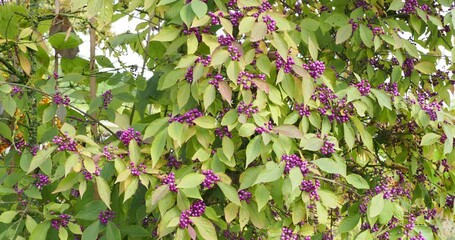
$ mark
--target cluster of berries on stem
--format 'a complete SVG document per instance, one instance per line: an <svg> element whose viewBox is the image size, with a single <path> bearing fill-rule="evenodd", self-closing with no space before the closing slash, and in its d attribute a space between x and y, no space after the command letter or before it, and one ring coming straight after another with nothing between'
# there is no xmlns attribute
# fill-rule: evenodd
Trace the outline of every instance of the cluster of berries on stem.
<svg viewBox="0 0 455 240"><path fill-rule="evenodd" d="M202 170L202 174L205 175L205 178L201 185L202 185L202 188L206 188L209 189L213 188L216 183L221 180L219 176L214 173L213 170Z"/></svg>
<svg viewBox="0 0 455 240"><path fill-rule="evenodd" d="M77 144L75 140L71 138L66 134L63 136L54 136L52 142L58 146L57 150L60 151L71 151L76 152L77 150Z"/></svg>
<svg viewBox="0 0 455 240"><path fill-rule="evenodd" d="M134 128L129 128L126 130L120 130L116 132L116 134L117 136L124 145L127 146L129 145L130 141L134 139L137 143L139 145L143 144L142 143L142 137L140 132L135 130Z"/></svg>
<svg viewBox="0 0 455 240"><path fill-rule="evenodd" d="M173 192L178 192L178 190L175 183L175 174L173 172L169 173L163 180L162 183L164 184L168 184L169 186L169 190Z"/></svg>
<svg viewBox="0 0 455 240"><path fill-rule="evenodd" d="M191 126L194 126L195 124L193 121L197 118L203 116L203 113L199 110L195 108L195 109L190 110L182 115L178 115L171 117L168 121L169 123L176 122L185 123Z"/></svg>
<svg viewBox="0 0 455 240"><path fill-rule="evenodd" d="M99 221L104 225L107 225L109 221L112 221L115 217L115 212L110 210L104 210L106 211L101 211L98 216Z"/></svg>
<svg viewBox="0 0 455 240"><path fill-rule="evenodd" d="M60 214L58 218L59 219L54 219L51 221L51 225L54 229L58 230L61 227L67 227L69 222L70 222L71 216L67 214Z"/></svg>

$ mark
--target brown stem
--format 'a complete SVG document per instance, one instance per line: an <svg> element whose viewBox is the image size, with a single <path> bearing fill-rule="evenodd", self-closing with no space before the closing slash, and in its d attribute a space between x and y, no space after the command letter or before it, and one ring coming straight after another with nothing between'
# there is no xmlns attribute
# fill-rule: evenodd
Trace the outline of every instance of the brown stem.
<svg viewBox="0 0 455 240"><path fill-rule="evenodd" d="M90 100L93 101L96 99L97 85L95 71L95 56L96 38L96 34L95 30L92 26L94 25L95 21L95 17L92 17L90 20L91 25L89 30L90 38L90 81L89 86L90 96ZM92 135L96 138L98 137L97 124L93 123L91 127ZM90 115L95 119L97 119L96 111Z"/></svg>

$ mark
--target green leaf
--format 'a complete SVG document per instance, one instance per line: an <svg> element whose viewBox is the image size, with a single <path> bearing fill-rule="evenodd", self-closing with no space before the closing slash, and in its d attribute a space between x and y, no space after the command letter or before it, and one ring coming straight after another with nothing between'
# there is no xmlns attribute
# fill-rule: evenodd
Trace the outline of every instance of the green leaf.
<svg viewBox="0 0 455 240"><path fill-rule="evenodd" d="M255 133L256 125L252 123L245 123L239 128L238 133L240 137L248 137L254 134Z"/></svg>
<svg viewBox="0 0 455 240"><path fill-rule="evenodd" d="M346 24L348 25L345 25L338 30L336 36L336 44L339 44L344 42L350 38L352 34L352 25L350 24Z"/></svg>
<svg viewBox="0 0 455 240"><path fill-rule="evenodd" d="M168 129L162 129L157 135L153 141L151 145L151 151L152 165L155 166L161 156L164 151L168 135Z"/></svg>
<svg viewBox="0 0 455 240"><path fill-rule="evenodd" d="M14 218L17 214L17 212L15 211L7 211L3 212L0 216L0 222L7 224L11 223Z"/></svg>
<svg viewBox="0 0 455 240"><path fill-rule="evenodd" d="M261 184L256 188L254 196L258 206L258 212L260 212L270 199L270 191L263 185L265 184Z"/></svg>
<svg viewBox="0 0 455 240"><path fill-rule="evenodd" d="M51 225L49 221L45 221L36 226L35 228L31 234L29 239L32 240L46 240L48 231Z"/></svg>
<svg viewBox="0 0 455 240"><path fill-rule="evenodd" d="M198 118L193 121L197 126L207 129L212 129L216 128L217 124L217 123L216 119L210 116L203 116Z"/></svg>
<svg viewBox="0 0 455 240"><path fill-rule="evenodd" d="M74 48L82 44L84 42L74 33L70 33L69 37L67 39L67 33L65 32L59 32L49 37L49 42L52 46L54 48L60 50L65 49L69 49Z"/></svg>
<svg viewBox="0 0 455 240"><path fill-rule="evenodd" d="M346 181L350 184L354 186L355 188L360 189L368 189L370 188L368 182L361 176L357 174L350 174L346 177Z"/></svg>
<svg viewBox="0 0 455 240"><path fill-rule="evenodd" d="M433 133L428 133L423 136L421 141L420 146L425 146L432 145L439 141L439 140L441 137L440 135Z"/></svg>
<svg viewBox="0 0 455 240"><path fill-rule="evenodd" d="M170 192L169 190L169 186L167 185L162 185L153 191L151 199L151 205L154 206L162 199Z"/></svg>
<svg viewBox="0 0 455 240"><path fill-rule="evenodd" d="M200 20L207 12L207 5L203 2L199 0L193 0L191 3L191 7L193 11Z"/></svg>
<svg viewBox="0 0 455 240"><path fill-rule="evenodd" d="M436 68L434 63L429 62L425 61L421 61L413 67L422 73L427 74L431 74L435 72L436 72Z"/></svg>
<svg viewBox="0 0 455 240"><path fill-rule="evenodd" d="M304 138L304 133L294 125L282 125L273 128L273 131L280 134L293 138L301 139Z"/></svg>
<svg viewBox="0 0 455 240"><path fill-rule="evenodd" d="M130 160L136 164L138 164L138 163L140 159L141 154L140 153L140 149L135 139L132 139L129 143L129 148L128 146L129 152Z"/></svg>
<svg viewBox="0 0 455 240"><path fill-rule="evenodd" d="M384 207L384 202L383 193L381 193L372 198L368 206L368 216L369 218L373 218L377 216L383 211Z"/></svg>
<svg viewBox="0 0 455 240"><path fill-rule="evenodd" d="M270 60L269 59L266 55L262 55L257 59L256 63L256 67L257 66L259 70L268 76L270 76L271 64Z"/></svg>
<svg viewBox="0 0 455 240"><path fill-rule="evenodd" d="M390 221L394 214L394 208L392 202L389 200L384 200L384 207L382 212L380 213L379 218L379 223L384 225L388 223Z"/></svg>
<svg viewBox="0 0 455 240"><path fill-rule="evenodd" d="M62 240L67 240L68 238L68 233L66 229L62 227L59 229L59 239Z"/></svg>
<svg viewBox="0 0 455 240"><path fill-rule="evenodd" d="M279 165L274 162L267 162L266 167L266 168L261 171L258 176L255 182L255 184L271 182L278 180L282 175L284 168L279 166Z"/></svg>
<svg viewBox="0 0 455 240"><path fill-rule="evenodd" d="M160 78L158 85L158 90L164 90L174 86L180 79L183 79L187 70L185 69L175 69L164 75L161 77Z"/></svg>
<svg viewBox="0 0 455 240"><path fill-rule="evenodd" d="M256 42L262 40L267 34L267 26L263 21L259 21L254 23L251 32L251 39L250 37L251 42Z"/></svg>
<svg viewBox="0 0 455 240"><path fill-rule="evenodd" d="M248 144L246 148L246 169L251 162L252 162L259 156L262 145L262 141L260 137L261 136L257 136L251 140Z"/></svg>
<svg viewBox="0 0 455 240"><path fill-rule="evenodd" d="M370 233L370 230L367 230L362 232L356 236L355 240L371 240L373 239Z"/></svg>
<svg viewBox="0 0 455 240"><path fill-rule="evenodd" d="M346 166L345 162L340 161L336 161L329 158L322 158L314 161L312 162L316 165L322 170L328 173L337 174L339 174L343 176L346 176Z"/></svg>
<svg viewBox="0 0 455 240"><path fill-rule="evenodd" d="M109 185L105 179L97 176L95 179L96 179L96 182L98 193L102 201L110 208L111 194L111 189Z"/></svg>
<svg viewBox="0 0 455 240"><path fill-rule="evenodd" d="M180 11L180 16L182 20L187 26L191 26L193 21L195 17L195 14L192 9L190 5L191 4L187 4L182 7Z"/></svg>
<svg viewBox="0 0 455 240"><path fill-rule="evenodd" d="M225 136L222 140L222 149L225 156L229 159L231 159L232 158L234 154L235 148L233 141L229 138Z"/></svg>
<svg viewBox="0 0 455 240"><path fill-rule="evenodd" d="M341 233L345 233L350 231L356 227L360 219L360 215L358 214L353 214L355 215L350 215L342 219L338 228L338 232Z"/></svg>
<svg viewBox="0 0 455 240"><path fill-rule="evenodd" d="M207 86L204 92L203 98L204 106L205 110L207 110L211 104L215 101L216 97L216 91L215 86L210 84L210 85ZM189 95L189 92L186 94Z"/></svg>
<svg viewBox="0 0 455 240"><path fill-rule="evenodd" d="M225 196L225 197L233 203L239 206L241 206L241 204L237 191L231 186L222 182L218 182L217 185L218 185Z"/></svg>
<svg viewBox="0 0 455 240"><path fill-rule="evenodd" d="M348 145L349 149L351 149L354 147L355 141L355 133L350 123L348 122L344 123L343 124L344 134L344 138L347 145Z"/></svg>
<svg viewBox="0 0 455 240"><path fill-rule="evenodd" d="M85 229L82 235L82 240L96 240L98 236L99 230L100 225L98 220L94 222Z"/></svg>
<svg viewBox="0 0 455 240"><path fill-rule="evenodd" d="M57 187L52 193L54 194L60 192L66 191L72 188L77 181L79 176L79 173L73 172L71 172L64 178L60 181Z"/></svg>
<svg viewBox="0 0 455 240"><path fill-rule="evenodd" d="M329 208L336 208L340 206L338 198L333 192L325 189L321 189L317 191L324 206L325 206Z"/></svg>
<svg viewBox="0 0 455 240"><path fill-rule="evenodd" d="M390 5L389 9L386 11L396 11L401 10L404 6L405 3L401 0L393 0L393 1Z"/></svg>
<svg viewBox="0 0 455 240"><path fill-rule="evenodd" d="M182 178L177 186L177 188L192 188L197 186L201 184L205 179L205 175L197 173L191 173L186 175Z"/></svg>
<svg viewBox="0 0 455 240"><path fill-rule="evenodd" d="M236 218L239 210L239 206L236 205L232 203L228 203L224 210L224 214L226 222L229 223Z"/></svg>
<svg viewBox="0 0 455 240"><path fill-rule="evenodd" d="M216 230L215 229L212 223L207 219L203 217L190 217L190 218L193 222L193 223L196 227L196 228L203 239L208 240L216 240L217 238Z"/></svg>
<svg viewBox="0 0 455 240"><path fill-rule="evenodd" d="M293 167L289 172L289 178L291 182L291 186L292 190L290 191L293 191L299 187L303 179L303 176L301 171L299 167Z"/></svg>
<svg viewBox="0 0 455 240"><path fill-rule="evenodd" d="M33 157L28 170L27 174L28 174L34 170L39 167L47 160L51 161L50 160L50 158L49 158L52 153L57 147L58 146L52 146L44 150L38 151L38 153Z"/></svg>
<svg viewBox="0 0 455 240"><path fill-rule="evenodd" d="M167 26L169 27L165 27L160 30L157 35L156 35L150 40L153 41L167 42L175 40L180 33L181 31L180 29L175 27L176 26Z"/></svg>
<svg viewBox="0 0 455 240"><path fill-rule="evenodd" d="M319 48L318 43L313 41L311 37L309 37L308 40L308 46L310 54L314 61L318 60L318 52Z"/></svg>
<svg viewBox="0 0 455 240"><path fill-rule="evenodd" d="M124 198L123 202L125 202L131 197L135 194L138 187L139 179L138 177L133 177L131 181L126 185L126 189L124 194Z"/></svg>
<svg viewBox="0 0 455 240"><path fill-rule="evenodd" d="M371 88L371 92L374 94L378 101L378 102L381 107L381 108L385 107L389 109L390 110L392 110L392 102L390 98L384 91L376 89Z"/></svg>
<svg viewBox="0 0 455 240"><path fill-rule="evenodd" d="M106 239L113 240L121 240L121 235L120 230L116 227L114 223L110 222L109 222L106 229Z"/></svg>
<svg viewBox="0 0 455 240"><path fill-rule="evenodd" d="M362 40L363 43L369 48L371 48L373 45L373 34L371 30L366 26L362 24L360 26L360 36Z"/></svg>
<svg viewBox="0 0 455 240"><path fill-rule="evenodd" d="M212 57L211 66L216 66L221 65L226 63L229 58L230 54L227 50L219 48L215 50Z"/></svg>
<svg viewBox="0 0 455 240"><path fill-rule="evenodd" d="M98 201L92 201L88 203L79 211L75 217L78 219L83 220L92 221L98 218L98 216L99 212L104 210L106 209L106 205L100 200L96 200Z"/></svg>

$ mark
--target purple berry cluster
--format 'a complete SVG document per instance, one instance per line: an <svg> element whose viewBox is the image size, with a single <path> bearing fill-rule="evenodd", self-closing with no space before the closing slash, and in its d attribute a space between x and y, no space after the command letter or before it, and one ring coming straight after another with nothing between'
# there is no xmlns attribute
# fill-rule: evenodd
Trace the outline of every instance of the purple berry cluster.
<svg viewBox="0 0 455 240"><path fill-rule="evenodd" d="M297 112L298 110L299 115L302 116L306 116L306 117L310 116L311 113L310 108L310 107L305 105L305 104L302 103L302 104L295 103L294 107Z"/></svg>
<svg viewBox="0 0 455 240"><path fill-rule="evenodd" d="M243 238L242 236L242 232L232 232L227 229L223 231L223 236L224 236L226 240L245 240L244 236Z"/></svg>
<svg viewBox="0 0 455 240"><path fill-rule="evenodd" d="M223 76L222 75L218 73L219 74L214 75L212 79L211 80L210 79L208 83L214 86L215 86L216 89L220 88L219 87L219 83L224 80Z"/></svg>
<svg viewBox="0 0 455 240"><path fill-rule="evenodd" d="M238 47L233 45L229 45L228 48L228 52L230 53L230 57L232 61L239 61L241 56L242 56L242 55Z"/></svg>
<svg viewBox="0 0 455 240"><path fill-rule="evenodd" d="M112 152L117 149L119 148L115 148L111 145L107 145L109 146L104 146L103 149L103 154L106 158L109 162L110 161L114 160L115 156L116 155Z"/></svg>
<svg viewBox="0 0 455 240"><path fill-rule="evenodd" d="M175 174L172 172L170 173L163 179L162 183L164 184L168 184L169 186L169 190L173 192L178 192L178 189L176 188L175 179Z"/></svg>
<svg viewBox="0 0 455 240"><path fill-rule="evenodd" d="M232 36L228 34L226 35L222 35L218 36L218 44L219 42L221 46L229 46L234 42L237 40Z"/></svg>
<svg viewBox="0 0 455 240"><path fill-rule="evenodd" d="M179 161L177 159L174 155L170 154L167 157L167 167L172 168L179 169L181 167L182 163Z"/></svg>
<svg viewBox="0 0 455 240"><path fill-rule="evenodd" d="M194 66L191 66L187 68L187 71L185 75L185 78L188 83L192 83L193 81L193 70Z"/></svg>
<svg viewBox="0 0 455 240"><path fill-rule="evenodd" d="M419 4L417 0L405 0L405 3L403 7L400 11L401 12L405 14L415 14L416 12L416 8L420 7L419 6Z"/></svg>
<svg viewBox="0 0 455 240"><path fill-rule="evenodd" d="M229 130L227 126L225 126L215 129L215 135L221 139L225 136L229 138L232 138L233 136L231 132Z"/></svg>
<svg viewBox="0 0 455 240"><path fill-rule="evenodd" d="M257 78L263 81L265 81L265 74L255 74L249 73L245 71L243 71L239 73L237 80L237 84L241 85L245 90L249 90L253 88L256 88L256 86L252 81L253 78Z"/></svg>
<svg viewBox="0 0 455 240"><path fill-rule="evenodd" d="M80 197L80 193L79 190L73 189L71 189L70 194L71 195L76 198L79 198Z"/></svg>
<svg viewBox="0 0 455 240"><path fill-rule="evenodd" d="M67 214L60 214L58 219L53 219L51 222L52 227L57 230L59 230L60 227L67 227L68 223L70 222L71 216L70 216Z"/></svg>
<svg viewBox="0 0 455 240"><path fill-rule="evenodd" d="M328 115L328 117L331 122L335 120L340 123L343 123L349 121L349 117L353 115L354 113L354 107L352 103L347 103L347 99L345 96L344 98L337 100L336 104L332 107L331 111L332 113Z"/></svg>
<svg viewBox="0 0 455 240"><path fill-rule="evenodd" d="M308 193L311 199L318 201L320 200L320 198L317 191L319 189L320 185L319 179L318 181L317 179L313 181L311 180L302 180L300 188L300 190Z"/></svg>
<svg viewBox="0 0 455 240"><path fill-rule="evenodd" d="M272 5L266 0L263 0L260 6L257 7L257 11L252 15L254 18L258 18L260 15L260 14L272 9ZM249 8L244 8L247 10L252 10L255 8L251 7Z"/></svg>
<svg viewBox="0 0 455 240"><path fill-rule="evenodd" d="M308 163L307 161L303 161L297 154L292 154L294 155L283 155L281 161L284 161L285 163L284 174L288 174L292 168L297 167L299 168L303 176L306 176L310 171L308 167Z"/></svg>
<svg viewBox="0 0 455 240"><path fill-rule="evenodd" d="M203 113L199 110L195 108L195 109L190 110L182 115L177 115L172 117L167 121L170 123L175 122L186 123L191 126L194 126L195 124L193 121L197 118L203 116Z"/></svg>
<svg viewBox="0 0 455 240"><path fill-rule="evenodd" d="M191 219L188 217L198 217L202 216L205 211L206 207L205 203L201 200L197 200L191 205L189 210L186 210L182 212L180 216L179 227L183 229L188 227L189 225L193 223Z"/></svg>
<svg viewBox="0 0 455 240"><path fill-rule="evenodd" d="M451 208L455 207L454 206L455 200L455 194L454 196L450 195L447 195L446 197L446 201L445 203L446 207Z"/></svg>
<svg viewBox="0 0 455 240"><path fill-rule="evenodd" d="M142 143L142 137L140 132L135 130L134 128L129 128L126 130L120 130L116 132L116 134L117 136L124 145L127 146L129 145L130 141L134 139L137 143L139 145L143 144Z"/></svg>
<svg viewBox="0 0 455 240"><path fill-rule="evenodd" d="M381 65L379 58L376 56L370 59L369 60L370 65L375 68L377 69L381 69L385 66L382 64Z"/></svg>
<svg viewBox="0 0 455 240"><path fill-rule="evenodd" d="M220 25L221 23L220 24L220 19L218 18L223 17L223 13L221 12L216 13L210 12L208 12L208 14L211 18L211 25Z"/></svg>
<svg viewBox="0 0 455 240"><path fill-rule="evenodd" d="M311 77L315 79L318 79L324 72L326 67L325 66L324 62L318 61L309 61L309 63L307 64L303 64L303 68L308 71Z"/></svg>
<svg viewBox="0 0 455 240"><path fill-rule="evenodd" d="M392 57L391 60L392 65L396 65L395 66L399 65L399 62L397 58L396 57Z"/></svg>
<svg viewBox="0 0 455 240"><path fill-rule="evenodd" d="M189 218L190 216L190 210L186 210L181 213L179 223L179 227L182 229L188 228L189 225L193 223L191 219Z"/></svg>
<svg viewBox="0 0 455 240"><path fill-rule="evenodd" d="M277 59L275 63L276 64L276 68L279 69L283 68L285 73L289 73L292 72L292 67L295 63L293 58L290 55L287 59L287 61L284 61L284 60L278 52L275 52Z"/></svg>
<svg viewBox="0 0 455 240"><path fill-rule="evenodd" d="M233 26L235 27L239 26L240 20L244 15L241 11L237 10L230 10L229 13L230 20Z"/></svg>
<svg viewBox="0 0 455 240"><path fill-rule="evenodd" d="M200 56L196 59L195 63L203 63L201 64L205 67L208 67L210 64L211 60L211 56Z"/></svg>
<svg viewBox="0 0 455 240"><path fill-rule="evenodd" d="M371 86L368 80L364 79L363 78L360 82L353 84L359 91L363 97L369 94L371 90Z"/></svg>
<svg viewBox="0 0 455 240"><path fill-rule="evenodd" d="M410 213L408 217L408 222L405 226L404 232L406 236L409 236L410 233L415 226L416 216L412 213Z"/></svg>
<svg viewBox="0 0 455 240"><path fill-rule="evenodd" d="M268 122L263 125L264 126L258 127L256 128L255 131L257 134L267 133L270 133L273 129L273 122L271 121Z"/></svg>
<svg viewBox="0 0 455 240"><path fill-rule="evenodd" d="M194 33L198 41L198 42L202 42L202 35L200 29L195 27L196 28L188 28L185 24L183 27L183 34L188 35L192 34L193 33Z"/></svg>
<svg viewBox="0 0 455 240"><path fill-rule="evenodd" d="M244 114L248 117L246 118L251 118L253 114L255 114L259 111L257 107L253 107L253 105L252 103L246 104L246 103L242 101L238 104L237 109L238 113L240 114Z"/></svg>
<svg viewBox="0 0 455 240"><path fill-rule="evenodd" d="M251 192L245 190L241 190L238 192L239 198L242 201L244 201L249 204L251 200L252 196Z"/></svg>
<svg viewBox="0 0 455 240"><path fill-rule="evenodd" d="M30 148L30 153L31 151L32 156L36 156L36 155L40 148L39 145L35 145Z"/></svg>
<svg viewBox="0 0 455 240"><path fill-rule="evenodd" d="M334 145L335 147L335 144L330 142L327 140L327 136L324 136L323 140L323 144L320 150L323 155L329 155L335 152Z"/></svg>
<svg viewBox="0 0 455 240"><path fill-rule="evenodd" d="M23 95L23 93L20 87L16 86L12 86L12 89L10 95L11 93L11 97L15 97L13 96L18 95L18 98L21 99Z"/></svg>
<svg viewBox="0 0 455 240"><path fill-rule="evenodd" d="M206 207L204 201L200 200L196 200L190 207L190 215L194 217L198 217L202 216L205 211Z"/></svg>
<svg viewBox="0 0 455 240"><path fill-rule="evenodd" d="M71 151L76 152L77 150L77 145L76 141L65 134L65 136L54 136L52 142L58 146L57 150L60 151Z"/></svg>
<svg viewBox="0 0 455 240"><path fill-rule="evenodd" d="M130 169L133 176L138 176L144 173L146 173L147 166L143 163L137 164L137 167L136 164L134 162L130 162L129 165L128 167L127 165L127 169Z"/></svg>
<svg viewBox="0 0 455 240"><path fill-rule="evenodd" d="M362 9L367 10L371 8L371 4L370 4L363 0L358 0L355 5L357 9L358 8L364 8Z"/></svg>
<svg viewBox="0 0 455 240"><path fill-rule="evenodd" d="M385 83L378 85L378 89L381 89L385 91L393 96L399 96L400 94L398 90L398 87L396 82L394 83Z"/></svg>
<svg viewBox="0 0 455 240"><path fill-rule="evenodd" d="M15 141L14 145L16 150L17 150L18 154L22 154L22 152L27 145L24 138L19 138Z"/></svg>
<svg viewBox="0 0 455 240"><path fill-rule="evenodd" d="M266 25L267 26L267 30L269 33L274 32L277 30L276 22L271 16L267 15L263 16L263 21Z"/></svg>
<svg viewBox="0 0 455 240"><path fill-rule="evenodd" d="M53 101L55 104L61 106L59 105L68 106L70 104L70 100L68 96L67 95L61 96L63 95L59 92L57 92L53 97Z"/></svg>
<svg viewBox="0 0 455 240"><path fill-rule="evenodd" d="M102 225L107 225L109 221L112 221L115 217L115 212L110 210L100 211L98 218Z"/></svg>
<svg viewBox="0 0 455 240"><path fill-rule="evenodd" d="M426 90L427 91L423 90L417 92L419 105L421 106L422 110L423 110L428 114L429 118L433 121L437 120L437 112L441 110L443 105L443 101L442 100L440 101L434 100L430 102L430 98L436 96L437 94L436 92L432 93L430 91Z"/></svg>
<svg viewBox="0 0 455 240"><path fill-rule="evenodd" d="M421 231L420 233L419 231L419 234L410 238L410 240L426 240L425 236L424 238Z"/></svg>
<svg viewBox="0 0 455 240"><path fill-rule="evenodd" d="M444 82L448 79L449 79L448 73L440 70L437 70L437 72L431 75L429 82L434 86L438 85L440 82Z"/></svg>
<svg viewBox="0 0 455 240"><path fill-rule="evenodd" d="M280 239L283 240L297 240L299 239L298 234L294 234L292 229L285 227L284 228L283 226L281 235Z"/></svg>
<svg viewBox="0 0 455 240"><path fill-rule="evenodd" d="M35 180L35 185L38 190L42 190L44 186L48 185L50 182L49 177L47 175L43 174L36 174L35 176L36 182Z"/></svg>
<svg viewBox="0 0 455 240"><path fill-rule="evenodd" d="M352 27L352 31L355 31L359 26L359 24L358 23L353 20L355 19L350 19L349 21L349 25L350 23Z"/></svg>
<svg viewBox="0 0 455 240"><path fill-rule="evenodd" d="M402 66L402 68L404 72L404 76L407 77L411 76L414 69L414 64L415 64L417 60L413 58L406 58L403 63Z"/></svg>
<svg viewBox="0 0 455 240"><path fill-rule="evenodd" d="M105 91L102 95L103 105L104 110L105 108L106 110L108 106L111 102L113 98L112 91L110 90Z"/></svg>
<svg viewBox="0 0 455 240"><path fill-rule="evenodd" d="M219 176L214 173L213 170L202 170L202 174L205 175L205 178L201 185L202 185L202 188L205 188L210 189L214 187L215 183L221 180Z"/></svg>

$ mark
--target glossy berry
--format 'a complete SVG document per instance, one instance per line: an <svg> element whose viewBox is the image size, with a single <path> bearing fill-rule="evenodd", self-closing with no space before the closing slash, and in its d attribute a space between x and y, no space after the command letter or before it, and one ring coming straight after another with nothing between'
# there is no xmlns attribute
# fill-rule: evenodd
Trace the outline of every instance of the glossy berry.
<svg viewBox="0 0 455 240"><path fill-rule="evenodd" d="M47 175L43 174L36 174L35 176L36 182L35 180L35 185L38 190L42 190L44 186L48 185L50 182L49 177Z"/></svg>
<svg viewBox="0 0 455 240"><path fill-rule="evenodd" d="M218 175L217 175L212 171L214 170L202 170L202 174L205 175L205 178L201 185L202 185L202 188L206 188L209 189L213 188L216 183L217 182L221 180Z"/></svg>
<svg viewBox="0 0 455 240"><path fill-rule="evenodd" d="M60 227L67 227L67 226L70 221L71 216L70 216L67 214L60 214L58 219L54 219L51 221L51 225L54 229L59 230Z"/></svg>
<svg viewBox="0 0 455 240"><path fill-rule="evenodd" d="M190 216L190 210L186 210L181 213L179 223L179 227L183 229L187 228L189 225L193 223L191 219L189 218Z"/></svg>
<svg viewBox="0 0 455 240"><path fill-rule="evenodd" d="M298 167L300 170L303 176L305 176L310 172L308 167L308 163L307 161L303 161L298 155L294 154L292 155L283 155L281 159L281 161L284 161L285 163L284 173L287 174L289 174L290 170L295 167Z"/></svg>
<svg viewBox="0 0 455 240"><path fill-rule="evenodd" d="M259 111L257 107L253 107L253 105L252 103L246 104L246 103L242 101L238 104L237 109L238 113L240 114L244 114L248 117L246 118L251 118L253 114L255 114Z"/></svg>
<svg viewBox="0 0 455 240"><path fill-rule="evenodd" d="M307 64L303 64L303 68L308 71L311 77L315 79L319 78L324 72L325 70L325 66L324 62L318 61L309 61L309 63Z"/></svg>
<svg viewBox="0 0 455 240"><path fill-rule="evenodd" d="M136 164L134 162L130 162L129 165L128 167L127 165L127 169L130 169L133 176L138 176L144 173L146 173L147 166L144 163Z"/></svg>
<svg viewBox="0 0 455 240"><path fill-rule="evenodd" d="M63 106L69 106L70 102L70 100L68 96L67 95L61 96L63 95L59 92L57 92L53 97L53 101L56 105Z"/></svg>
<svg viewBox="0 0 455 240"><path fill-rule="evenodd" d="M191 126L194 126L195 124L193 121L197 118L203 116L203 114L200 110L196 109L192 109L182 115L177 115L173 117L171 117L168 121L169 123L176 122L185 123Z"/></svg>
<svg viewBox="0 0 455 240"><path fill-rule="evenodd" d="M283 226L281 235L280 240L297 240L299 239L298 234L294 234L292 229L285 227L284 228Z"/></svg>
<svg viewBox="0 0 455 240"><path fill-rule="evenodd" d="M163 179L162 183L164 184L168 184L169 186L169 190L173 192L178 192L178 189L176 188L175 179L175 174L172 172L170 173Z"/></svg>
<svg viewBox="0 0 455 240"><path fill-rule="evenodd" d="M205 203L201 200L196 200L190 207L190 216L194 217L198 217L202 216L205 211L206 207Z"/></svg>
<svg viewBox="0 0 455 240"><path fill-rule="evenodd" d="M251 192L245 190L241 190L238 192L239 198L242 201L244 201L249 204L252 197L252 196Z"/></svg>
<svg viewBox="0 0 455 240"><path fill-rule="evenodd" d="M128 146L130 141L134 139L140 146L142 143L142 137L140 132L135 130L133 129L135 128L129 128L126 130L121 130L117 131L116 135L125 146Z"/></svg>
<svg viewBox="0 0 455 240"><path fill-rule="evenodd" d="M358 89L362 96L365 96L369 94L371 90L371 86L368 80L364 79L361 80L361 81L353 85Z"/></svg>
<svg viewBox="0 0 455 240"><path fill-rule="evenodd" d="M103 106L104 109L107 109L108 106L111 102L113 97L112 92L111 90L108 90L106 91L102 94Z"/></svg>
<svg viewBox="0 0 455 240"><path fill-rule="evenodd" d="M300 188L301 191L307 192L310 196L311 199L316 200L318 201L320 198L317 192L320 186L320 184L319 180L314 180L314 182L311 180L302 180Z"/></svg>
<svg viewBox="0 0 455 240"><path fill-rule="evenodd" d="M305 116L307 117L311 115L310 107L309 106L305 106L302 102L302 104L295 103L294 108L298 112L300 116Z"/></svg>
<svg viewBox="0 0 455 240"><path fill-rule="evenodd" d="M115 212L114 212L110 210L100 211L98 218L102 225L107 225L108 222L113 220L115 217Z"/></svg>
<svg viewBox="0 0 455 240"><path fill-rule="evenodd" d="M54 136L52 142L58 146L57 150L60 151L71 151L76 152L77 150L77 143L71 138L67 135L66 134L63 136Z"/></svg>

